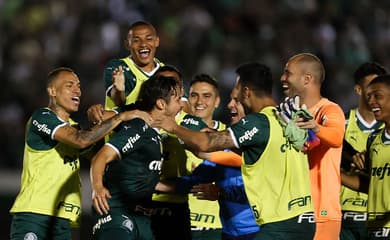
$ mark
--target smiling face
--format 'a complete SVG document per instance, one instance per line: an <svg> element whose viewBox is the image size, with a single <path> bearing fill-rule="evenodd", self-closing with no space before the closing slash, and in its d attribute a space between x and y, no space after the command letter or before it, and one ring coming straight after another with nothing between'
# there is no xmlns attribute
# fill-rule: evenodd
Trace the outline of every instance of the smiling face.
<svg viewBox="0 0 390 240"><path fill-rule="evenodd" d="M360 84L356 84L354 87L355 91L359 96L359 100L365 108L369 109L369 105L368 104L366 94L367 96L367 87L370 82L379 75L375 74L372 74L365 77L361 80Z"/></svg>
<svg viewBox="0 0 390 240"><path fill-rule="evenodd" d="M67 71L61 71L53 80L48 87L48 92L53 106L57 112L62 110L67 113L77 112L79 108L81 94L80 83L79 79L75 73Z"/></svg>
<svg viewBox="0 0 390 240"><path fill-rule="evenodd" d="M192 84L189 91L189 98L188 98L191 109L191 113L196 116L202 118L206 122L211 122L213 117L214 110L218 107L220 102L220 98L214 86L206 82L197 82Z"/></svg>
<svg viewBox="0 0 390 240"><path fill-rule="evenodd" d="M156 33L155 29L149 25L146 24L142 25L138 25L131 29L128 33L127 46L130 51L132 60L136 63L135 64L142 68L149 67L152 69L154 66L154 59L157 47L159 46L159 38Z"/></svg>
<svg viewBox="0 0 390 240"><path fill-rule="evenodd" d="M230 96L231 98L231 99L227 106L229 110L230 114L231 125L237 122L243 117L245 116L245 113L243 105L239 102L238 98L239 92L238 88L233 88Z"/></svg>
<svg viewBox="0 0 390 240"><path fill-rule="evenodd" d="M383 83L373 83L375 84L370 84L367 88L367 100L370 108L373 113L374 113L376 120L381 121L388 123L390 123L390 90L389 86Z"/></svg>
<svg viewBox="0 0 390 240"><path fill-rule="evenodd" d="M280 81L281 79L282 88L284 95L288 97L292 97L296 95L302 96L302 94L304 87L304 74L303 74L298 62L296 59L290 59L292 60L288 61L285 67L284 72L282 75Z"/></svg>
<svg viewBox="0 0 390 240"><path fill-rule="evenodd" d="M181 103L181 99L180 90L181 92L180 86L177 86L176 89L171 96L168 103L167 101L167 104L165 110L165 115L169 117L174 118L182 108Z"/></svg>

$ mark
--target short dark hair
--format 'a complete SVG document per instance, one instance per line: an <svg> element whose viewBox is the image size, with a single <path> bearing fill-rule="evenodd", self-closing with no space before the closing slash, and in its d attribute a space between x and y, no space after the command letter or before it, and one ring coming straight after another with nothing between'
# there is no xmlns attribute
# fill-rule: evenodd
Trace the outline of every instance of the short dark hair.
<svg viewBox="0 0 390 240"><path fill-rule="evenodd" d="M389 89L390 87L390 74L383 74L385 75L380 75L375 78L370 82L368 86L375 84L383 84L387 86Z"/></svg>
<svg viewBox="0 0 390 240"><path fill-rule="evenodd" d="M387 73L386 69L381 65L375 62L368 62L360 65L356 70L353 75L354 81L356 85L361 85L364 78L370 75L376 74L377 75L382 75Z"/></svg>
<svg viewBox="0 0 390 240"><path fill-rule="evenodd" d="M155 75L157 75L162 72L173 72L177 73L181 81L182 77L182 74L175 66L171 65L164 65L160 67L159 67L154 74Z"/></svg>
<svg viewBox="0 0 390 240"><path fill-rule="evenodd" d="M214 87L215 90L218 96L218 84L216 80L214 78L207 74L201 73L202 74L198 74L193 77L189 85L190 87L196 83L200 83L202 82L207 83Z"/></svg>
<svg viewBox="0 0 390 240"><path fill-rule="evenodd" d="M157 36L157 32L155 27L150 23L146 21L140 20L141 21L137 21L131 24L128 32L133 29L141 26L145 26L151 28ZM128 34L127 37L128 39Z"/></svg>
<svg viewBox="0 0 390 240"><path fill-rule="evenodd" d="M271 71L269 67L263 64L256 62L249 62L251 63L246 63L239 66L236 70L236 72L239 76L239 83L243 86L249 87L251 89L255 92L258 97L264 95L268 96L272 95L272 90L273 84L272 75Z"/></svg>
<svg viewBox="0 0 390 240"><path fill-rule="evenodd" d="M170 101L170 97L173 95L178 94L176 87L179 86L176 80L172 77L158 76L154 75L142 84L138 98L138 102L140 110L148 111L152 110L156 103L157 99L164 99L168 104Z"/></svg>
<svg viewBox="0 0 390 240"><path fill-rule="evenodd" d="M65 71L66 72L74 73L75 75L75 73L71 68L65 67L59 67L54 69L48 73L47 82L47 86L50 86L60 73Z"/></svg>

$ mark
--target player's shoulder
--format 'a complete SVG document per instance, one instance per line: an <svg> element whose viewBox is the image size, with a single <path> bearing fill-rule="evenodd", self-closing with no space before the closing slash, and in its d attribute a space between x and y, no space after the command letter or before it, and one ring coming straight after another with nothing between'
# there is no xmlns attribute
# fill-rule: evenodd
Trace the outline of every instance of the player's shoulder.
<svg viewBox="0 0 390 240"><path fill-rule="evenodd" d="M53 111L48 108L39 108L34 111L31 116L32 119L43 119L41 120L53 118L58 119L58 116Z"/></svg>
<svg viewBox="0 0 390 240"><path fill-rule="evenodd" d="M124 60L123 59L113 58L115 59L111 59L106 63L105 68L106 69L112 68L112 70L120 66L126 67L127 66Z"/></svg>
<svg viewBox="0 0 390 240"><path fill-rule="evenodd" d="M201 130L199 129L207 128L208 127L206 123L204 123L202 119L196 116L190 114L186 114L181 121L180 124L181 125L185 127L189 127L192 129L196 129Z"/></svg>
<svg viewBox="0 0 390 240"><path fill-rule="evenodd" d="M120 129L125 131L138 132L146 132L152 129L143 119L139 118L135 118L124 122L120 125Z"/></svg>

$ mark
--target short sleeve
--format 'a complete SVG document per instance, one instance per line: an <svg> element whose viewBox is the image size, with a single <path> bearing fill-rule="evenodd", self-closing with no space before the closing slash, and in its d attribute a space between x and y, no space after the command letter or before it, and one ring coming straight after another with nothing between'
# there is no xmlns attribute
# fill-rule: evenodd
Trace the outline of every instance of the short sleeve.
<svg viewBox="0 0 390 240"><path fill-rule="evenodd" d="M51 148L58 143L54 139L54 135L57 130L61 127L69 124L59 118L54 112L46 108L42 108L35 111L32 115L27 125L26 132L26 143L34 149L39 150L46 150Z"/></svg>

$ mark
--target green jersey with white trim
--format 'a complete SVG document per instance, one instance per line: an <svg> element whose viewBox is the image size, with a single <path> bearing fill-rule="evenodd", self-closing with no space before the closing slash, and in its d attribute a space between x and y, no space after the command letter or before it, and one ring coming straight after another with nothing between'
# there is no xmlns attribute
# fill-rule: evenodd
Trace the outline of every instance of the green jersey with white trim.
<svg viewBox="0 0 390 240"><path fill-rule="evenodd" d="M137 100L142 83L150 78L159 67L164 65L156 58L154 60L156 67L152 72L146 73L139 68L129 57L121 59L113 59L105 66L104 71L104 79L106 95L105 100L105 110L112 110L115 106L115 105L111 98L109 93L112 88L113 84L112 79L112 74L114 70L120 66L123 68L125 77L125 92L126 100L125 104L129 104L133 103Z"/></svg>
<svg viewBox="0 0 390 240"><path fill-rule="evenodd" d="M380 122L374 121L372 124L368 125L360 115L356 109L351 109L347 118L346 119L346 129L345 133L344 140L348 143L358 152L363 152L366 148L367 141L369 134L373 132L377 129L383 128L384 124ZM342 185L340 195L341 206L343 211L366 212L367 208L367 194L353 190L349 188Z"/></svg>
<svg viewBox="0 0 390 240"><path fill-rule="evenodd" d="M252 113L243 118L237 123L228 128L231 133L236 146L243 150L243 159L242 172L245 190L256 220L259 225L286 220L297 216L301 214L313 211L311 200L309 166L306 154L297 150L291 145L283 134L283 130L277 119L275 111L276 107L265 107L258 113Z"/></svg>
<svg viewBox="0 0 390 240"><path fill-rule="evenodd" d="M74 123L73 121L67 122L61 119L52 111L48 108L41 108L34 112L26 125L25 143L22 175L21 180L21 189L10 212L12 213L23 212L30 212L69 219L75 224L79 219L81 212L81 187L79 173L80 164L79 161L79 150L59 142L54 139L55 132L61 127Z"/></svg>
<svg viewBox="0 0 390 240"><path fill-rule="evenodd" d="M386 133L386 129L383 128L370 135L368 141L368 151L370 163L370 180L368 196L368 219L367 223L368 227L383 227L390 228L390 156L390 134Z"/></svg>
<svg viewBox="0 0 390 240"><path fill-rule="evenodd" d="M138 118L122 123L119 129L110 139L106 144L111 147L117 152L119 159L109 163L106 171L104 175L104 184L110 192L112 197L108 201L110 207L129 207L133 204L141 203L145 200L151 200L152 194L159 179L161 171L162 160L162 150L161 137L158 130L152 128L145 123L142 119Z"/></svg>

